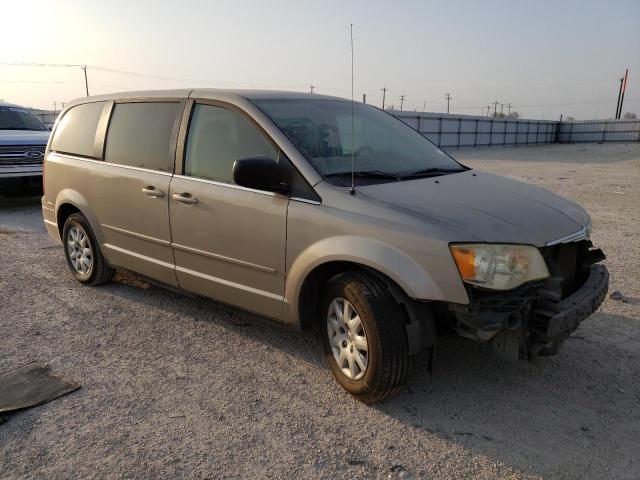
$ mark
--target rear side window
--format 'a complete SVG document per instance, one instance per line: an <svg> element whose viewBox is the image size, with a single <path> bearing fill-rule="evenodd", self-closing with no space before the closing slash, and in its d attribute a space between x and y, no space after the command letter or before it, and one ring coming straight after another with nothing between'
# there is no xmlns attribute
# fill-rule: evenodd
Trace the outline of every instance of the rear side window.
<svg viewBox="0 0 640 480"><path fill-rule="evenodd" d="M54 151L90 157L95 157L94 145L97 127L100 119L105 102L95 102L93 103L81 104L71 108L64 115L56 128L55 135L52 141L51 148Z"/></svg>
<svg viewBox="0 0 640 480"><path fill-rule="evenodd" d="M173 127L180 103L156 102L142 102L140 103L121 103L115 105L110 120L107 135L104 161L111 163L168 172L173 170L173 164L174 152L169 151Z"/></svg>
<svg viewBox="0 0 640 480"><path fill-rule="evenodd" d="M227 183L234 183L232 172L234 160L251 156L262 155L278 160L278 152L258 129L242 114L221 107L197 104L194 109L190 123L185 156L185 175Z"/></svg>

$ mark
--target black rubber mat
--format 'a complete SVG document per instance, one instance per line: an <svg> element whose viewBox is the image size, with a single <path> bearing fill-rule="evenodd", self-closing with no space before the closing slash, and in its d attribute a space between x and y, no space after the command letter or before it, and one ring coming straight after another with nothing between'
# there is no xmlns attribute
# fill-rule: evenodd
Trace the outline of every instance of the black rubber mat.
<svg viewBox="0 0 640 480"><path fill-rule="evenodd" d="M8 370L0 371L0 413L31 407L42 404L76 390L81 386L76 383L51 374L50 367L34 362Z"/></svg>

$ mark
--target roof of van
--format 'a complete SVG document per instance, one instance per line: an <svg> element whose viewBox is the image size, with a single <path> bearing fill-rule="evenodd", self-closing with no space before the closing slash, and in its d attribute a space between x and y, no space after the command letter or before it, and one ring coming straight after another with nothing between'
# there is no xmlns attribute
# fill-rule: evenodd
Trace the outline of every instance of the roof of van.
<svg viewBox="0 0 640 480"><path fill-rule="evenodd" d="M251 100L254 99L266 99L270 98L277 99L313 99L336 100L346 101L347 99L339 97L301 92L252 89L229 89L199 88L197 89L180 89L158 90L135 91L111 93L103 95L78 98L68 104L70 105L97 101L148 98L188 98L186 97L199 98L235 99L242 98Z"/></svg>

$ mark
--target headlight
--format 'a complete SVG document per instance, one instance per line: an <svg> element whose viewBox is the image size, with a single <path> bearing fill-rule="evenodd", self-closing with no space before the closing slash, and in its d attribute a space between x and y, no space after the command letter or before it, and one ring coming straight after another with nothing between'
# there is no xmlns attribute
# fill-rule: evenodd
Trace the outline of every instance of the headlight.
<svg viewBox="0 0 640 480"><path fill-rule="evenodd" d="M480 286L488 289L503 290L508 290L519 286L526 282L547 278L549 273L543 258L538 249L532 246L524 245L475 244L459 244L449 246L461 276L464 282Z"/></svg>

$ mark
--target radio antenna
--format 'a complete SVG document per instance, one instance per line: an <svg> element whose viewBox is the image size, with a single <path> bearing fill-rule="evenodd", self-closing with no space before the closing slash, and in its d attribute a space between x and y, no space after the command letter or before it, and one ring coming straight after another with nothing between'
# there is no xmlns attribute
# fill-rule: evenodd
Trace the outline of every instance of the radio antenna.
<svg viewBox="0 0 640 480"><path fill-rule="evenodd" d="M354 159L354 59L353 36L353 24L350 24L351 55L351 187L350 194L353 195L356 193L355 186Z"/></svg>

